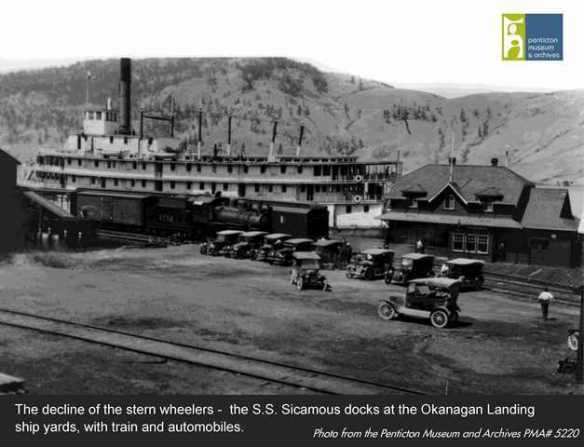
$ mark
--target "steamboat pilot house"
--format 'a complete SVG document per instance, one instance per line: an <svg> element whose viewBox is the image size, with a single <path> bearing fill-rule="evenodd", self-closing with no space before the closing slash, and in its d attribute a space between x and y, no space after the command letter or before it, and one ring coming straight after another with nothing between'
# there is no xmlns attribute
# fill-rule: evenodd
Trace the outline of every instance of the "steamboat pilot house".
<svg viewBox="0 0 584 447"><path fill-rule="evenodd" d="M119 113L111 107L111 100L104 109L85 110L82 132L69 137L62 149L42 151L24 186L36 189L50 195L66 208L68 195L80 187L101 190L118 190L133 193L163 193L179 195L196 195L219 192L224 196L268 201L314 203L328 205L331 227L375 227L381 225L377 217L381 214L384 195L401 172L401 161L361 162L355 157L334 157L300 156L301 137L294 156L274 157L275 127L270 153L265 156L218 155L202 154L200 140L196 147L179 150L180 140L174 137L174 118L170 116L155 116L141 112L138 134L132 129L130 115L130 91L131 79L129 59L121 59L120 108ZM168 136L146 136L143 132L144 119L168 120L170 131Z"/></svg>

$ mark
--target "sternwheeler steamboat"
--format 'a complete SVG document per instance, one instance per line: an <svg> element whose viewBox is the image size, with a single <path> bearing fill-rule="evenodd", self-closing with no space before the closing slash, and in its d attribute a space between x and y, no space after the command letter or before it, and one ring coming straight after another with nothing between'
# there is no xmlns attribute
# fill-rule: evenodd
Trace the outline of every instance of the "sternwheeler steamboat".
<svg viewBox="0 0 584 447"><path fill-rule="evenodd" d="M330 228L379 228L384 194L403 170L400 160L371 162L358 161L357 157L301 156L303 128L300 128L296 156L277 156L274 152L278 123L274 123L269 153L264 157L231 154L231 126L229 126L226 148L221 154L203 154L201 140L202 111L198 121L199 136L197 144L190 147L185 145L174 135L174 115L155 115L140 110L138 132L132 126L131 93L131 59L123 58L120 63L121 75L119 86L119 110L114 109L109 98L104 108L84 110L83 131L69 136L63 148L56 150L41 150L34 165L26 174L20 186L33 190L57 203L67 211L75 214L70 198L75 191L82 190L106 191L140 195L150 194L194 197L209 195L233 198L296 204L320 204L328 207ZM144 134L144 121L149 119L167 121L169 128L168 136L152 136Z"/></svg>

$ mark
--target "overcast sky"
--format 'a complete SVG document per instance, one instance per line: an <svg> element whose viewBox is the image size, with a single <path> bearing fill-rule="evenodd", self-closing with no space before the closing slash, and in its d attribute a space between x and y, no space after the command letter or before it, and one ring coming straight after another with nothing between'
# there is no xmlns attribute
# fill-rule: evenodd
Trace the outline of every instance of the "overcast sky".
<svg viewBox="0 0 584 447"><path fill-rule="evenodd" d="M49 65L54 59L59 65L80 59L125 56L142 57L171 56L286 56L309 61L324 69L350 73L396 85L445 84L468 84L506 89L584 89L584 2L577 0L423 0L244 0L172 0L156 1L108 0L78 1L57 0L45 1L19 0L12 2L3 2L0 20L0 69ZM502 62L500 54L501 16L503 12L564 13L564 62Z"/></svg>

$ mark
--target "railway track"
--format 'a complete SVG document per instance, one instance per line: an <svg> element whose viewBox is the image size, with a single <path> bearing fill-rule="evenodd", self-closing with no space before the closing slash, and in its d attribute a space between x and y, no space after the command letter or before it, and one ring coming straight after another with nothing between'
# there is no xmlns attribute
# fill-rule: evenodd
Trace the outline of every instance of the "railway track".
<svg viewBox="0 0 584 447"><path fill-rule="evenodd" d="M484 288L521 299L534 301L546 286L554 295L556 301L567 305L576 306L580 306L579 294L576 288L538 281L534 282L525 281L513 276L509 276L500 274L494 275L486 273Z"/></svg>
<svg viewBox="0 0 584 447"><path fill-rule="evenodd" d="M87 324L31 314L7 309L0 309L0 324L84 341L168 360L177 361L234 373L282 385L305 389L309 391L326 394L427 394L420 390L365 380L333 373L266 360L235 353L188 344L177 343L165 340Z"/></svg>

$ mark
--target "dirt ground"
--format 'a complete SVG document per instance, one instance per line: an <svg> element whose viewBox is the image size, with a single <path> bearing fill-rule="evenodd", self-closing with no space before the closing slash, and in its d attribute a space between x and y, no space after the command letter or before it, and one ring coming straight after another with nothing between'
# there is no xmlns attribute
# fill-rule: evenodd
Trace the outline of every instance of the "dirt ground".
<svg viewBox="0 0 584 447"><path fill-rule="evenodd" d="M388 383L420 389L434 394L471 392L482 393L582 393L571 376L555 374L557 361L570 355L566 343L567 331L577 324L577 308L551 304L551 320L542 322L537 302L518 301L486 291L462 293L459 302L463 311L459 326L438 331L424 321L382 321L376 314L377 301L392 292L404 293L400 286L387 286L381 281L368 282L346 279L342 271L325 272L334 288L330 294L319 290L298 291L288 284L289 269L257 262L200 256L196 245L157 249L112 249L83 253L33 253L17 255L0 265L0 307L79 321L182 342L223 349L257 357ZM32 393L289 393L297 391L241 376L173 362L163 363L156 359L81 342L0 326L0 371L25 378Z"/></svg>

